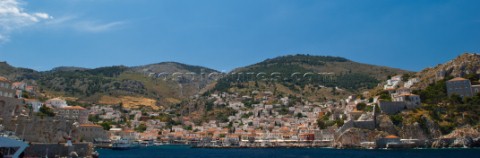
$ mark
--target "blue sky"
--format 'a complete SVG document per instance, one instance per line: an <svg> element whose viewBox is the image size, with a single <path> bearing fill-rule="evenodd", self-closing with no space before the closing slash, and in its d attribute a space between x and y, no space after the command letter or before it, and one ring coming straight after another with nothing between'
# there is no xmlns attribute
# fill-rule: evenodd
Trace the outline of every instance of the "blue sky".
<svg viewBox="0 0 480 158"><path fill-rule="evenodd" d="M188 64L205 66L219 70L228 71L234 68L251 64L281 55L296 54L330 55L344 57L359 62L393 67L416 71L445 62L464 52L480 52L480 1L472 0L411 0L361 0L338 0L332 1L310 0L0 0L0 61L6 61L15 66L46 70L59 66L77 66L91 68L103 66L120 65L134 66L167 61L175 61Z"/></svg>

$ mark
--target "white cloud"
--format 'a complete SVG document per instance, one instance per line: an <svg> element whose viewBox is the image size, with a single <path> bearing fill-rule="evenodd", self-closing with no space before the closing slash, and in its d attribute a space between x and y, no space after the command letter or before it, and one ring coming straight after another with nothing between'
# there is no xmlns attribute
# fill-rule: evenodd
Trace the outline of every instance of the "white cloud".
<svg viewBox="0 0 480 158"><path fill-rule="evenodd" d="M29 13L25 11L22 7L21 1L17 0L0 0L0 43L5 42L9 40L9 34L13 31L27 26L32 25L46 19L51 19L53 18L46 13L37 12L35 13Z"/></svg>
<svg viewBox="0 0 480 158"><path fill-rule="evenodd" d="M89 32L102 32L112 30L112 29L117 28L125 24L127 22L123 21L117 21L105 23L101 23L93 21L83 21L76 23L75 27L77 30Z"/></svg>
<svg viewBox="0 0 480 158"><path fill-rule="evenodd" d="M34 17L35 16L42 19L50 19L53 18L46 13L34 13Z"/></svg>
<svg viewBox="0 0 480 158"><path fill-rule="evenodd" d="M123 26L129 22L125 21L119 21L101 22L97 20L93 20L87 19L82 16L74 15L64 15L66 16L59 17L49 21L44 24L46 24L50 27L54 27L61 28L71 29L82 32L96 33L109 31L115 29L119 28Z"/></svg>

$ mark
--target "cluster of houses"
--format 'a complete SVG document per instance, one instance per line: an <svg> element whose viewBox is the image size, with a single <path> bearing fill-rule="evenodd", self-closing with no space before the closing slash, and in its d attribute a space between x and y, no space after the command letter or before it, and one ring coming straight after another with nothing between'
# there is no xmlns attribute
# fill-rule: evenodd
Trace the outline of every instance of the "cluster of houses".
<svg viewBox="0 0 480 158"><path fill-rule="evenodd" d="M16 95L11 96L18 88L11 86L11 81L0 84L7 88L0 90L12 97L23 100L26 105L31 108L32 112L39 112L41 107L45 106L53 109L57 118L74 121L79 123L75 131L75 136L78 140L92 142L105 142L110 140L114 141L123 138L128 138L134 140L154 140L172 143L194 143L207 146L256 146L271 143L288 146L294 144L299 146L308 145L330 146L334 141L335 135L353 127L371 129L375 128L375 111L361 111L356 108L357 104L364 103L368 106L375 106L378 102L381 112L390 113L390 108L383 106L406 106L413 109L421 105L419 97L411 93L407 87L397 88L390 90L392 98L391 103L385 102L377 98L370 100L354 95L339 101L328 101L323 103L313 102L285 97L279 98L269 91L260 92L256 90L249 95L243 95L224 93L212 94L207 98L214 101L214 105L223 105L236 111L229 116L227 121L221 121L212 120L199 124L195 124L192 117L186 116L172 118L181 124L169 126L167 121L158 119L157 116L168 113L164 111L158 112L148 112L131 109L120 109L105 105L95 105L88 108L68 105L64 99L58 98L49 99L43 102L35 99L20 98ZM102 123L103 121L124 122L124 124L115 125L107 131L101 126L88 121L89 116L96 116L100 121L95 123ZM321 128L317 125L320 117L327 122L341 121L346 123L340 126L333 123ZM401 77L395 76L388 82L389 86L398 87ZM244 100L258 100L257 104L246 105ZM136 130L141 125L146 127L141 131Z"/></svg>
<svg viewBox="0 0 480 158"><path fill-rule="evenodd" d="M419 108L422 104L419 96L412 93L411 86L419 81L416 77L404 82L401 75L391 77L384 86L384 90L390 95L388 99L377 97L369 98L353 95L345 99L335 101L317 102L311 102L295 98L275 96L272 92L255 90L248 95L231 94L223 92L209 95L206 99L213 100L214 105L222 105L235 111L227 116L227 120L210 120L199 124L194 122L195 118L188 115L184 116L174 116L169 113L170 108L163 111L146 111L131 109L120 109L112 105L94 105L87 108L68 105L64 99L55 98L44 101L21 97L23 93L35 94L34 87L20 82L13 83L4 78L0 77L0 97L21 100L34 113L40 112L40 108L48 107L54 110L56 118L78 122L74 136L78 141L83 141L103 143L126 138L134 140L153 140L166 143L192 143L205 146L264 146L268 145L287 146L331 146L336 136L351 128L376 129L376 116L380 114L392 115L405 110ZM470 97L479 92L480 85L471 85L469 80L461 78L455 78L447 82L448 95L456 94L462 97ZM104 126L97 125L105 121L114 122L123 122L106 130ZM165 119L160 119L159 115L168 115L179 124L173 125ZM384 141L398 140L397 136L391 136L380 139L378 143L385 145ZM364 104L372 110L357 109L358 104ZM325 127L319 127L319 121L329 122ZM94 123L89 121L88 116L98 118ZM256 103L247 102L255 99ZM343 122L340 126L335 122ZM142 125L144 129L138 130ZM14 109L12 113L19 110Z"/></svg>
<svg viewBox="0 0 480 158"><path fill-rule="evenodd" d="M407 109L413 109L421 107L421 101L420 96L412 93L411 86L420 80L417 78L412 78L408 80L405 84L402 80L402 75L397 75L386 81L388 82L384 86L384 90L388 92L391 97L389 100L378 100L378 105L381 111L387 114L395 114Z"/></svg>
<svg viewBox="0 0 480 158"><path fill-rule="evenodd" d="M55 98L44 101L40 101L39 99L35 99L36 93L34 85L30 85L25 82L13 82L3 77L0 77L0 123L7 127L14 127L15 131L18 132L17 127L23 127L22 134L24 139L29 137L33 140L39 136L31 131L25 131L25 127L31 124L35 126L41 126L38 122L36 123L32 121L37 119L37 115L42 107L49 107L56 116L51 120L58 123L58 121L65 122L70 122L69 124L75 123L80 125L74 130L78 138L87 141L91 141L98 136L103 135L103 138L108 139L106 133L101 126L95 125L88 121L89 110L80 106L69 106L66 100L59 98ZM61 126L58 128L62 128L66 131L69 129L65 126ZM26 95L30 98L25 98Z"/></svg>

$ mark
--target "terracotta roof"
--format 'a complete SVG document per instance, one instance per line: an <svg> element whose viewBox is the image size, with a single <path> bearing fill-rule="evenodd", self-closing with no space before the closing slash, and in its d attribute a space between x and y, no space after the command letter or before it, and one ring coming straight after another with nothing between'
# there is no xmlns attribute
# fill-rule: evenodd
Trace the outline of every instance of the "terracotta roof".
<svg viewBox="0 0 480 158"><path fill-rule="evenodd" d="M0 81L10 82L7 78L3 77L0 76Z"/></svg>
<svg viewBox="0 0 480 158"><path fill-rule="evenodd" d="M102 128L102 126L94 124L81 124L80 127L98 127Z"/></svg>
<svg viewBox="0 0 480 158"><path fill-rule="evenodd" d="M395 139L399 138L400 137L393 135L389 135L384 138Z"/></svg>
<svg viewBox="0 0 480 158"><path fill-rule="evenodd" d="M80 106L65 106L67 107L63 107L62 109L71 110L86 110L86 109Z"/></svg>
<svg viewBox="0 0 480 158"><path fill-rule="evenodd" d="M468 79L466 79L461 77L457 77L448 81L463 81Z"/></svg>
<svg viewBox="0 0 480 158"><path fill-rule="evenodd" d="M419 96L415 94L400 94L402 95L398 95L401 96Z"/></svg>
<svg viewBox="0 0 480 158"><path fill-rule="evenodd" d="M50 99L46 101L52 101L57 100L64 101L66 101L60 98L52 98L54 99Z"/></svg>
<svg viewBox="0 0 480 158"><path fill-rule="evenodd" d="M127 129L122 132L126 133L134 133L136 131L129 129Z"/></svg>

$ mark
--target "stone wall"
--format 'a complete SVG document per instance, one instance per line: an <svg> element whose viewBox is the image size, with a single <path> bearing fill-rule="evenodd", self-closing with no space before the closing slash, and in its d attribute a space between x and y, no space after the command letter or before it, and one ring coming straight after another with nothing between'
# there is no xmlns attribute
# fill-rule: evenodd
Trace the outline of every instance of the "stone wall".
<svg viewBox="0 0 480 158"><path fill-rule="evenodd" d="M28 157L43 157L47 155L48 153L48 157L54 157L58 156L65 157L70 156L69 150L77 153L79 157L84 157L91 156L91 155L93 151L93 145L90 143L80 143L78 144L73 144L73 146L71 149L63 144L31 144L25 151L25 156Z"/></svg>
<svg viewBox="0 0 480 158"><path fill-rule="evenodd" d="M72 133L73 138L79 132L72 127L73 120L68 120L57 117L38 116L34 113L30 113L28 109L23 102L23 100L12 98L0 97L0 122L5 128L7 130L15 132L17 136L30 142L49 143L54 143L65 142L68 136L68 132L73 128Z"/></svg>
<svg viewBox="0 0 480 158"><path fill-rule="evenodd" d="M385 113L389 115L392 115L400 112L408 108L405 102L395 102L383 101L379 101L379 105L381 112Z"/></svg>
<svg viewBox="0 0 480 158"><path fill-rule="evenodd" d="M375 122L372 120L369 120L365 121L354 121L354 127L356 128L365 129L369 129L371 130L375 129Z"/></svg>
<svg viewBox="0 0 480 158"><path fill-rule="evenodd" d="M418 104L407 102L399 102L401 101L395 102L383 101L379 101L379 105L381 112L386 113L384 114L392 115L400 112L407 109L415 109L420 107L420 105Z"/></svg>

